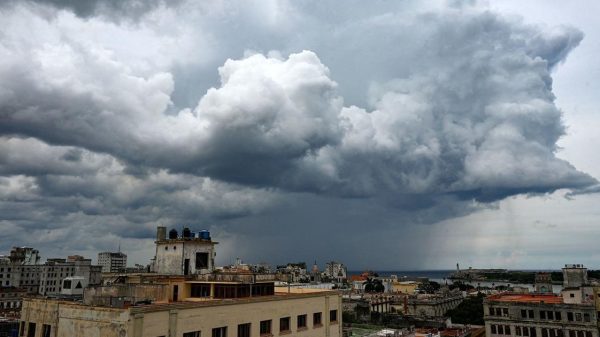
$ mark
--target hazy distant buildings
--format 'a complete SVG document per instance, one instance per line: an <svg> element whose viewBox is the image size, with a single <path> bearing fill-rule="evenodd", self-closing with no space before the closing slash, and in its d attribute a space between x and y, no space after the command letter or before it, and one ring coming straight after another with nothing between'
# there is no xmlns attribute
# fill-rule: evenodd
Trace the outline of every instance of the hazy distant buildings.
<svg viewBox="0 0 600 337"><path fill-rule="evenodd" d="M0 291L0 311L6 311L21 307L21 299L26 294L37 294L45 296L62 296L63 282L65 278L76 276L84 280L85 285L101 283L101 267L92 265L90 259L86 259L80 256L70 256L66 259L49 259L43 264L39 264L40 256L38 251L29 247L14 247L9 255L0 259L0 280L1 284Z"/></svg>
<svg viewBox="0 0 600 337"><path fill-rule="evenodd" d="M77 276L81 277L85 279L85 283L91 285L100 284L102 280L101 271L103 267L91 264L91 259L86 259L81 256L70 256L66 259L56 258L48 259L46 263L39 268L39 288L38 293L45 296L52 296L62 294L63 280L68 277Z"/></svg>
<svg viewBox="0 0 600 337"><path fill-rule="evenodd" d="M113 273L122 272L126 270L127 264L127 255L119 251L120 252L102 252L98 254L98 263L102 268L102 273Z"/></svg>
<svg viewBox="0 0 600 337"><path fill-rule="evenodd" d="M324 277L334 282L341 283L346 282L347 278L347 270L344 264L333 261L326 263L325 269L323 273Z"/></svg>

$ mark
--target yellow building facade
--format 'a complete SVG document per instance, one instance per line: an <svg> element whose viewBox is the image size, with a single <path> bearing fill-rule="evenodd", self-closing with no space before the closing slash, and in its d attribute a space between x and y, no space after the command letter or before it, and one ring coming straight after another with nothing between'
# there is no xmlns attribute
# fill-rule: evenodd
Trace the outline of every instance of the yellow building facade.
<svg viewBox="0 0 600 337"><path fill-rule="evenodd" d="M33 337L269 337L277 336L298 337L342 337L341 306L341 297L337 292L316 290L277 288L273 296L207 300L200 302L183 301L132 306L120 308L93 306L64 301L45 299L24 299L20 327L20 336Z"/></svg>

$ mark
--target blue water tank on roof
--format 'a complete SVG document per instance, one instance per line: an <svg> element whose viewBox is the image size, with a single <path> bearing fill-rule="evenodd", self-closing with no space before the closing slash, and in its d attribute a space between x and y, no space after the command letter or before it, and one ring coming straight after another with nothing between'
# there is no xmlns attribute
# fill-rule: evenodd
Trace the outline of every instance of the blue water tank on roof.
<svg viewBox="0 0 600 337"><path fill-rule="evenodd" d="M210 232L207 230L203 230L199 232L199 237L202 239L206 240L210 240Z"/></svg>

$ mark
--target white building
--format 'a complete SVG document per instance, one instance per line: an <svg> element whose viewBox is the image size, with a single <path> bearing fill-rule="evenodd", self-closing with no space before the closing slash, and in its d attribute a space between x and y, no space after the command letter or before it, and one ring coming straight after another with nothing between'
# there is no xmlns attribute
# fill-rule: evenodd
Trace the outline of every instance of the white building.
<svg viewBox="0 0 600 337"><path fill-rule="evenodd" d="M324 271L324 275L331 280L340 283L345 282L347 278L347 270L344 264L333 261L327 263Z"/></svg>
<svg viewBox="0 0 600 337"><path fill-rule="evenodd" d="M215 248L216 242L212 242L209 231L203 231L196 234L185 228L180 237L175 229L170 230L168 239L166 236L166 227L159 226L157 229L156 252L154 263L154 271L159 274L170 275L188 275L209 273L214 270Z"/></svg>
<svg viewBox="0 0 600 337"><path fill-rule="evenodd" d="M112 273L121 272L125 270L127 266L127 255L121 252L102 252L98 254L98 265L102 266L102 273Z"/></svg>

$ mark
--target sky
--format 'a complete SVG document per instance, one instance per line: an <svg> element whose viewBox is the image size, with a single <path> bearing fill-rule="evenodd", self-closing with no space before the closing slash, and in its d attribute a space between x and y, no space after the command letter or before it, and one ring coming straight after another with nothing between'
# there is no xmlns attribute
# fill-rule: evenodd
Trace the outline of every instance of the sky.
<svg viewBox="0 0 600 337"><path fill-rule="evenodd" d="M155 227L209 229L218 245L217 263L230 264L238 257L247 262L279 264L292 261L341 261L351 269L398 270L452 269L461 266L525 269L557 269L569 262L600 268L598 237L600 174L598 115L600 24L593 16L600 5L586 1L343 1L250 1L28 0L3 2L0 6L0 157L0 254L15 246L35 246L45 258L79 254L94 258L99 251L122 249L129 257L128 264L147 264L154 254Z"/></svg>

